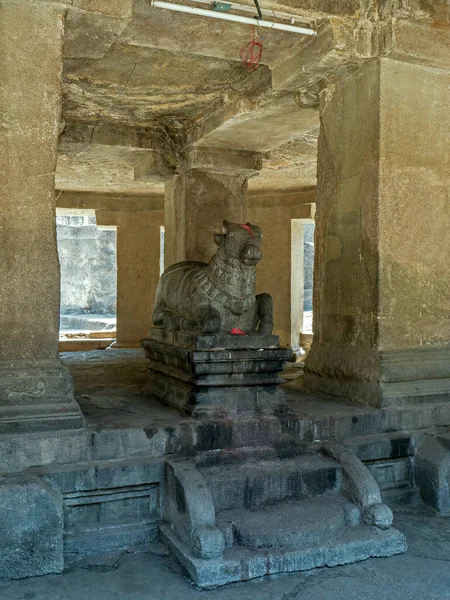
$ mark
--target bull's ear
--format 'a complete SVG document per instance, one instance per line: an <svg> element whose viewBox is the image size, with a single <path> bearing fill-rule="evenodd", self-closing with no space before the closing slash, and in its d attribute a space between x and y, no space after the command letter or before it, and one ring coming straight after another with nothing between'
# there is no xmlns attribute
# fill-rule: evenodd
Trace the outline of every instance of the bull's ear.
<svg viewBox="0 0 450 600"><path fill-rule="evenodd" d="M226 233L230 224L230 222L228 222L225 218L223 221L223 229L224 233Z"/></svg>
<svg viewBox="0 0 450 600"><path fill-rule="evenodd" d="M215 244L220 247L225 241L225 234L215 234L214 237Z"/></svg>

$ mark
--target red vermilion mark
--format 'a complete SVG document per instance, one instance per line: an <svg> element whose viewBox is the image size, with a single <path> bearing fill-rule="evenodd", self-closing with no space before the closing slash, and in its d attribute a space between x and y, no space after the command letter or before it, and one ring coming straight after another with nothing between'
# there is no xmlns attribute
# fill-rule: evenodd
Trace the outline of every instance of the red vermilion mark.
<svg viewBox="0 0 450 600"><path fill-rule="evenodd" d="M245 229L249 232L251 233L251 227L249 225L245 224L240 224L241 227Z"/></svg>
<svg viewBox="0 0 450 600"><path fill-rule="evenodd" d="M233 335L247 335L246 333L239 328L234 328L229 332Z"/></svg>

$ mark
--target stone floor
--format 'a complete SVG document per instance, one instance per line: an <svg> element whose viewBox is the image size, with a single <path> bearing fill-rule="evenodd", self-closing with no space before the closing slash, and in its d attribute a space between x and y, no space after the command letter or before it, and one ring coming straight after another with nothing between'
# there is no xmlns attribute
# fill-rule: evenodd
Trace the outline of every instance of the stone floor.
<svg viewBox="0 0 450 600"><path fill-rule="evenodd" d="M147 376L147 364L143 349L107 349L93 351L60 353L61 360L70 370L74 380L75 396L81 407L89 426L96 428L141 428L148 425L172 426L182 418L173 408L162 406L144 396L142 392ZM286 378L289 382L284 388L294 412L302 419L320 415L324 418L343 419L367 418L378 413L373 407L359 406L347 401L328 398L310 394L301 389L302 367L289 362L286 369Z"/></svg>
<svg viewBox="0 0 450 600"><path fill-rule="evenodd" d="M10 582L0 582L0 600L246 600L441 600L450 599L450 516L434 516L432 511L419 506L404 507L395 513L395 524L407 537L409 549L406 554L386 559L370 559L354 565L319 569L291 575L285 575L230 585L210 591L199 591L193 587L178 564L160 543L131 552L116 553L93 559L84 559L68 566L65 573Z"/></svg>

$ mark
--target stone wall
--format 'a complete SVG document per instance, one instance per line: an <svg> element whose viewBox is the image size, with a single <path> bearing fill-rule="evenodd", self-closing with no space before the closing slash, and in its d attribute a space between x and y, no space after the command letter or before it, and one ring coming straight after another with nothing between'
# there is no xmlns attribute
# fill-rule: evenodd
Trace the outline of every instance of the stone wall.
<svg viewBox="0 0 450 600"><path fill-rule="evenodd" d="M314 260L314 224L307 224L304 225L304 305L303 309L306 311L312 311L313 278Z"/></svg>
<svg viewBox="0 0 450 600"><path fill-rule="evenodd" d="M88 222L89 217L73 217L58 217L57 228L58 249L61 268L61 314L70 314L91 313L114 316L116 312L117 284L116 267L116 231L99 229L93 224Z"/></svg>

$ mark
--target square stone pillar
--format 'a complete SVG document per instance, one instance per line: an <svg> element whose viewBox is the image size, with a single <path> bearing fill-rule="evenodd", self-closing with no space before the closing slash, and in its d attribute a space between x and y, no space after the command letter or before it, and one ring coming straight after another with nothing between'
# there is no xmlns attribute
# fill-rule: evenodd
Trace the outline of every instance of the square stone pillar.
<svg viewBox="0 0 450 600"><path fill-rule="evenodd" d="M148 336L148 332L152 324L152 319L156 290L160 274L160 230L164 220L163 211L156 210L152 211L96 211L97 225L117 225L117 310L116 341L112 346L125 348L140 347L140 340Z"/></svg>
<svg viewBox="0 0 450 600"><path fill-rule="evenodd" d="M188 153L186 169L166 183L165 202L165 268L177 262L189 260L209 262L216 249L214 242L214 233L221 233L223 219L233 222L244 223L247 219L246 197L247 193L247 180L250 174L256 174L261 167L261 157L259 153L200 147L195 147Z"/></svg>
<svg viewBox="0 0 450 600"><path fill-rule="evenodd" d="M81 427L82 416L74 400L71 374L58 360L59 311L59 266L57 253L54 184L57 139L60 126L63 16L61 9L51 5L15 0L6 0L0 4L0 171L0 283L0 433Z"/></svg>
<svg viewBox="0 0 450 600"><path fill-rule="evenodd" d="M296 239L295 225L299 220L312 219L314 215L314 205L310 203L293 205L283 204L283 193L270 195L272 205L268 206L258 202L258 197L251 199L251 206L248 210L248 217L251 222L257 224L263 230L263 238L261 246L263 258L257 265L257 293L269 292L273 299L274 323L274 334L279 336L281 345L291 347L298 346L303 314L303 292L303 234L300 239ZM297 255L298 260L293 261L295 251ZM315 197L311 193L309 201ZM292 270L294 261L296 271Z"/></svg>
<svg viewBox="0 0 450 600"><path fill-rule="evenodd" d="M450 214L448 192L450 181L448 109L450 105L449 73L439 68L383 58L372 60L323 93L319 145L315 252L314 341L306 363L305 385L315 391L324 392L377 406L402 406L426 401L437 402L450 400Z"/></svg>

